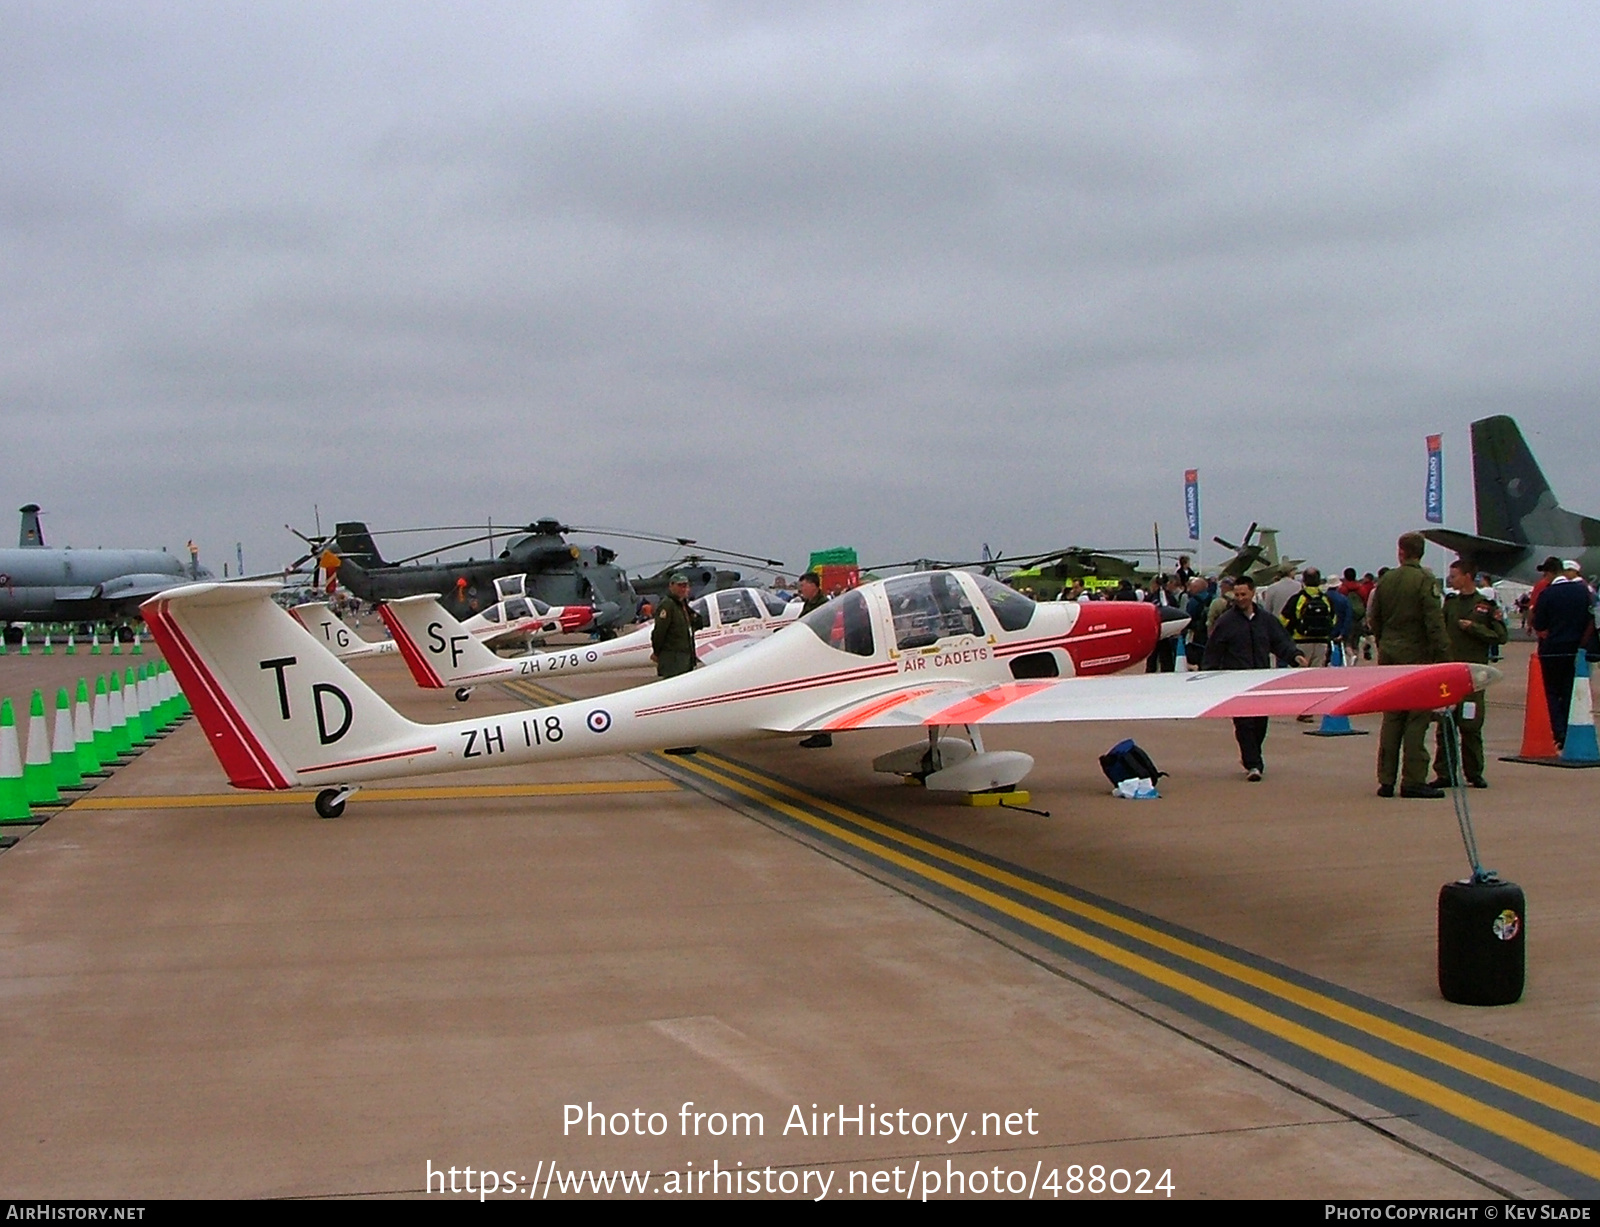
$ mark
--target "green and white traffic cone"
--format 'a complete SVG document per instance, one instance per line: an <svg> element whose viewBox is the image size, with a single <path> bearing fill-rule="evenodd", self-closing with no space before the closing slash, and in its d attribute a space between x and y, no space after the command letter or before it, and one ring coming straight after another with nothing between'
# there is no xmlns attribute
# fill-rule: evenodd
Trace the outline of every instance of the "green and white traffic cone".
<svg viewBox="0 0 1600 1227"><path fill-rule="evenodd" d="M92 715L96 755L102 768L112 765L118 757L116 739L111 714L110 694L105 675L100 675L96 678Z"/></svg>
<svg viewBox="0 0 1600 1227"><path fill-rule="evenodd" d="M128 723L130 741L134 746L145 747L153 741L153 734L146 718L144 699L135 669L130 667L125 672L123 691Z"/></svg>
<svg viewBox="0 0 1600 1227"><path fill-rule="evenodd" d="M51 630L47 628L42 653L43 655L50 656L54 655L54 649Z"/></svg>
<svg viewBox="0 0 1600 1227"><path fill-rule="evenodd" d="M192 707L187 697L184 693L181 684L174 673L171 678L176 708L181 718L192 714Z"/></svg>
<svg viewBox="0 0 1600 1227"><path fill-rule="evenodd" d="M58 789L77 789L83 786L77 760L74 723L70 697L66 688L59 688L57 694L51 753L52 767Z"/></svg>
<svg viewBox="0 0 1600 1227"><path fill-rule="evenodd" d="M126 705L126 698L123 693L119 674L113 670L108 676L108 709L111 721L111 731L118 758L132 753L133 742L128 724Z"/></svg>
<svg viewBox="0 0 1600 1227"><path fill-rule="evenodd" d="M36 689L32 692L27 746L23 769L25 793L30 806L58 805L61 800L53 768L48 728L46 722L42 692Z"/></svg>
<svg viewBox="0 0 1600 1227"><path fill-rule="evenodd" d="M90 655L102 655L102 650L100 643L98 626L96 627L92 635Z"/></svg>
<svg viewBox="0 0 1600 1227"><path fill-rule="evenodd" d="M86 679L80 678L77 685L73 722L75 746L80 775L84 777L103 777L108 774L101 769L102 765L96 747L91 700Z"/></svg>
<svg viewBox="0 0 1600 1227"><path fill-rule="evenodd" d="M29 626L25 623L23 630L19 653L20 655L27 656L31 654L29 634Z"/></svg>
<svg viewBox="0 0 1600 1227"><path fill-rule="evenodd" d="M65 652L66 655L77 655L77 648L75 638L75 630L69 628Z"/></svg>
<svg viewBox="0 0 1600 1227"><path fill-rule="evenodd" d="M165 662L158 661L154 667L154 688L157 700L158 723L163 732L170 730L176 722L177 713L173 698L173 692L170 673Z"/></svg>
<svg viewBox="0 0 1600 1227"><path fill-rule="evenodd" d="M160 666L160 662L153 662L148 668L153 721L158 734L163 737L170 729L170 722L167 717L165 679Z"/></svg>
<svg viewBox="0 0 1600 1227"><path fill-rule="evenodd" d="M143 665L140 669L139 688L141 699L141 717L152 741L158 739L162 734L158 718L153 665Z"/></svg>
<svg viewBox="0 0 1600 1227"><path fill-rule="evenodd" d="M133 731L143 744L149 745L155 740L154 722L151 716L149 692L144 669L142 665L135 669L130 669L125 684L125 691L131 694L134 700L129 711L136 713L136 720Z"/></svg>
<svg viewBox="0 0 1600 1227"><path fill-rule="evenodd" d="M143 626L136 626L134 629L134 635L133 646L131 650L133 655L143 655Z"/></svg>
<svg viewBox="0 0 1600 1227"><path fill-rule="evenodd" d="M122 650L120 636L116 628L112 628L110 632L111 644L110 655L122 655Z"/></svg>
<svg viewBox="0 0 1600 1227"><path fill-rule="evenodd" d="M0 699L0 823L24 823L32 821L25 786L13 705L10 698Z"/></svg>
<svg viewBox="0 0 1600 1227"><path fill-rule="evenodd" d="M153 665L141 666L139 685L141 700L142 718L152 740L159 739L162 733L157 715L157 705Z"/></svg>

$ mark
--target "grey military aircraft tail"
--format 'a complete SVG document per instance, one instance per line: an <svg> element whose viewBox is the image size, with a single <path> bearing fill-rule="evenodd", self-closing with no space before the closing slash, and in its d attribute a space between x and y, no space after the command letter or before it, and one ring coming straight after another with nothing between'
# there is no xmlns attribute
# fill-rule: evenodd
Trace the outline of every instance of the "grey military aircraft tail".
<svg viewBox="0 0 1600 1227"><path fill-rule="evenodd" d="M1600 521L1562 508L1513 418L1501 414L1471 423L1477 534L1441 529L1425 530L1425 537L1468 558L1477 569L1498 577L1533 583L1539 579L1538 565L1549 556L1577 561L1584 575L1600 572Z"/></svg>
<svg viewBox="0 0 1600 1227"><path fill-rule="evenodd" d="M44 548L42 528L39 520L40 507L37 503L29 503L20 508L21 522L19 536L19 548Z"/></svg>

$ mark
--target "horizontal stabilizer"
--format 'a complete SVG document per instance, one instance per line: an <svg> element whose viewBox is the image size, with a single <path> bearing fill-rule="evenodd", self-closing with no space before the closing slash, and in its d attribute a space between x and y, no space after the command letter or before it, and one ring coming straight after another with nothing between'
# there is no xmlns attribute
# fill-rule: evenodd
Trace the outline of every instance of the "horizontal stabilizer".
<svg viewBox="0 0 1600 1227"><path fill-rule="evenodd" d="M1443 529L1427 529L1423 534L1427 539L1457 553L1467 560L1474 570L1500 575L1507 574L1517 565L1531 557L1532 547L1514 542Z"/></svg>

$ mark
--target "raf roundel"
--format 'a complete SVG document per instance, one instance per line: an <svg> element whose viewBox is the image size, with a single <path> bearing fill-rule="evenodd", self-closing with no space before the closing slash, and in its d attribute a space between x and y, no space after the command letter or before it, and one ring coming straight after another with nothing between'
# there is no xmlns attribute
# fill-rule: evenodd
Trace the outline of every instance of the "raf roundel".
<svg viewBox="0 0 1600 1227"><path fill-rule="evenodd" d="M586 724L590 731L598 734L606 732L611 726L612 720L608 712L602 709L598 709L589 713L586 718Z"/></svg>

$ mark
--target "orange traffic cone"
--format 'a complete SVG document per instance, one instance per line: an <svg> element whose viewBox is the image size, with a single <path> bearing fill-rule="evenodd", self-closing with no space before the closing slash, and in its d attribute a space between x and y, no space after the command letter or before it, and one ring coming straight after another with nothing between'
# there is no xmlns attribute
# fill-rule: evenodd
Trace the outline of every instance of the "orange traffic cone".
<svg viewBox="0 0 1600 1227"><path fill-rule="evenodd" d="M1544 688L1540 658L1534 653L1529 663L1522 747L1516 755L1503 757L1501 761L1541 763L1559 762L1559 753L1556 747Z"/></svg>

